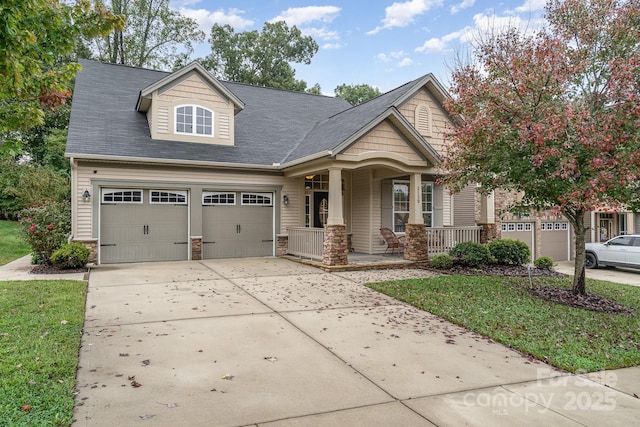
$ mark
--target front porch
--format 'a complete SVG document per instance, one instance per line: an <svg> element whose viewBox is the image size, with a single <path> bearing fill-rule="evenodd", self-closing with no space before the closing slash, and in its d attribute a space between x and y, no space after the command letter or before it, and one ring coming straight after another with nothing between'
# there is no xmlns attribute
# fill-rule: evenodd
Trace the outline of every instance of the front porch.
<svg viewBox="0 0 640 427"><path fill-rule="evenodd" d="M423 264L426 259L414 260L405 253L398 254L382 253L367 254L352 251L351 243L352 237L350 233L345 236L345 244L339 245L345 252L346 262L334 265L326 263L327 253L333 246L327 243L332 237L333 233L326 228L308 227L287 227L288 234L278 235L278 255L298 261L302 261L325 268L338 269L383 268L403 268L417 264ZM480 243L482 226L471 226L469 227L450 227L426 228L424 239L417 239L417 241L425 242L426 250L420 247L422 253L427 252L429 257L437 254L446 253L458 243L469 241Z"/></svg>

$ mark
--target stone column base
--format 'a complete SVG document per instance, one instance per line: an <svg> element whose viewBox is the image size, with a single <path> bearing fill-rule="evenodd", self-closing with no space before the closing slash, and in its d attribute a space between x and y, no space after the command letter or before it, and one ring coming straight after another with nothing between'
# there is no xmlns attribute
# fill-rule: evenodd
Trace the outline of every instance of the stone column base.
<svg viewBox="0 0 640 427"><path fill-rule="evenodd" d="M288 235L286 234L279 234L278 236L277 234L277 239L276 256L280 257L286 255L288 251Z"/></svg>
<svg viewBox="0 0 640 427"><path fill-rule="evenodd" d="M348 240L345 225L327 225L325 228L323 244L323 256L322 263L329 266L340 265L348 265Z"/></svg>
<svg viewBox="0 0 640 427"><path fill-rule="evenodd" d="M202 260L202 237L200 236L191 236L191 260Z"/></svg>
<svg viewBox="0 0 640 427"><path fill-rule="evenodd" d="M496 223L492 224L479 224L482 228L480 232L480 243L489 243L494 240L501 239L501 232Z"/></svg>
<svg viewBox="0 0 640 427"><path fill-rule="evenodd" d="M406 224L405 229L405 244L404 259L412 261L424 261L428 260L428 250L426 228L426 224Z"/></svg>
<svg viewBox="0 0 640 427"><path fill-rule="evenodd" d="M97 263L98 260L97 255L97 240L73 240L73 242L82 244L90 250L89 258L88 259L88 263L98 264Z"/></svg>

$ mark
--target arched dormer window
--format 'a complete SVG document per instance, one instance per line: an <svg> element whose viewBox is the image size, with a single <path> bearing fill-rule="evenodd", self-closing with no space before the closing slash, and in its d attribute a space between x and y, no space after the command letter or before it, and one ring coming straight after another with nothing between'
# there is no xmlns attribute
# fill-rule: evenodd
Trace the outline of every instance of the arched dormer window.
<svg viewBox="0 0 640 427"><path fill-rule="evenodd" d="M418 132L423 136L432 136L432 115L430 107L425 104L420 104L416 107L415 114L415 127Z"/></svg>
<svg viewBox="0 0 640 427"><path fill-rule="evenodd" d="M184 134L202 136L213 136L214 129L213 124L213 112L206 108L194 105L182 105L175 108L175 132L178 134Z"/></svg>

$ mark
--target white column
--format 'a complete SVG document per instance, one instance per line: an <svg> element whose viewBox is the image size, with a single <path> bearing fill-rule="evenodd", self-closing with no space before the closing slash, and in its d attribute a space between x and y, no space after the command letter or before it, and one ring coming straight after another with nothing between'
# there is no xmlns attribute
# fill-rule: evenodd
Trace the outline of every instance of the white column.
<svg viewBox="0 0 640 427"><path fill-rule="evenodd" d="M481 205L480 220L480 224L495 224L495 208L494 193L493 191L486 195L481 194Z"/></svg>
<svg viewBox="0 0 640 427"><path fill-rule="evenodd" d="M327 225L344 225L342 193L342 185L341 168L329 168L329 195L328 206L329 210L328 214Z"/></svg>
<svg viewBox="0 0 640 427"><path fill-rule="evenodd" d="M411 175L410 180L410 186L409 190L410 192L409 201L410 205L409 210L409 215L408 224L424 224L424 220L422 212L422 189L421 174L417 173Z"/></svg>

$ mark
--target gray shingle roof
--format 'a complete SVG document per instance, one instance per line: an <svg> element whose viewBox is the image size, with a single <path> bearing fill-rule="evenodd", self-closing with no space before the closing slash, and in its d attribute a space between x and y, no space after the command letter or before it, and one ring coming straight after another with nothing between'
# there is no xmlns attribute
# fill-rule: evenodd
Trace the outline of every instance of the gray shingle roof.
<svg viewBox="0 0 640 427"><path fill-rule="evenodd" d="M141 90L167 76L169 73L114 64L82 60L82 68L76 79L66 152L67 156L106 158L110 157L203 162L226 163L265 166L288 162L335 148L392 106L416 86L418 79L359 106L353 107L342 99L228 82L220 82L244 103L245 108L235 116L235 146L222 146L151 139L146 116L135 108Z"/></svg>

